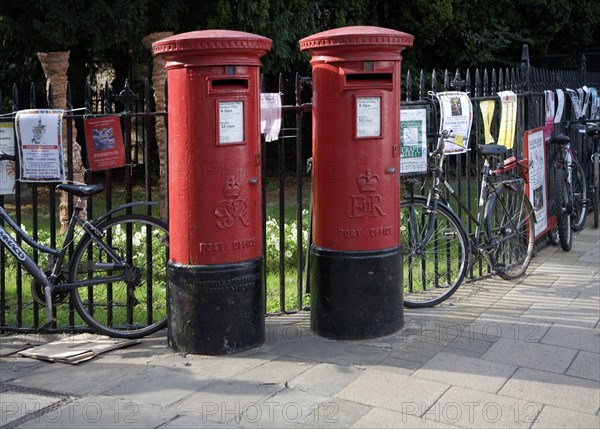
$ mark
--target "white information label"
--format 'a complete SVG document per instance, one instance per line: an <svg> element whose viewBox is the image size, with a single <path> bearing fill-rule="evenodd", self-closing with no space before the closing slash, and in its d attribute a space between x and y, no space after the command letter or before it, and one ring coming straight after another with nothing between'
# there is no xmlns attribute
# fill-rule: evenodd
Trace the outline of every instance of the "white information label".
<svg viewBox="0 0 600 429"><path fill-rule="evenodd" d="M239 101L239 102L218 102L219 112L219 144L244 143L244 109L243 102Z"/></svg>
<svg viewBox="0 0 600 429"><path fill-rule="evenodd" d="M381 137L381 97L357 97L356 102L356 137Z"/></svg>

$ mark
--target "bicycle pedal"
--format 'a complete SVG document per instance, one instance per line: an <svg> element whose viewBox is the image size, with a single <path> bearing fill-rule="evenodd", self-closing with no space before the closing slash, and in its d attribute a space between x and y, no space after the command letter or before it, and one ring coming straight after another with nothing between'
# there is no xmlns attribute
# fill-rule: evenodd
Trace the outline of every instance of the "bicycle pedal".
<svg viewBox="0 0 600 429"><path fill-rule="evenodd" d="M40 329L40 331L44 332L51 329L56 329L57 325L57 323L56 319L54 319L44 324Z"/></svg>

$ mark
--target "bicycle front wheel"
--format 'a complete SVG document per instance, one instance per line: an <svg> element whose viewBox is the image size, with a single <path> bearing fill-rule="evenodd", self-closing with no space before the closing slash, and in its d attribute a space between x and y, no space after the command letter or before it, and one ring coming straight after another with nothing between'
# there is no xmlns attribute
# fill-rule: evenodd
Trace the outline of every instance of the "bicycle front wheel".
<svg viewBox="0 0 600 429"><path fill-rule="evenodd" d="M573 199L572 224L572 228L575 232L581 230L585 225L587 210L587 185L584 171L581 165L577 162L572 162L572 177Z"/></svg>
<svg viewBox="0 0 600 429"><path fill-rule="evenodd" d="M83 286L72 291L74 305L83 320L100 333L114 337L129 338L140 338L166 327L167 319L166 290L166 267L169 249L167 225L162 221L146 215L130 214L110 219L97 227L102 233L102 241L118 256L119 260L110 257L95 238L87 234L81 239L72 256L70 272L71 282L100 281L92 286Z"/></svg>
<svg viewBox="0 0 600 429"><path fill-rule="evenodd" d="M443 205L438 203L437 213L432 213L424 197L416 197L411 201L401 201L401 235L403 264L404 294L404 305L409 308L418 308L434 306L448 299L459 287L467 273L470 254L470 243L467 235L460 221L453 212Z"/></svg>
<svg viewBox="0 0 600 429"><path fill-rule="evenodd" d="M508 280L516 278L524 274L530 262L532 256L535 237L534 218L532 207L524 192L515 189L507 185L500 185L491 193L486 210L485 223L486 239L492 246L489 255L492 268L504 279Z"/></svg>
<svg viewBox="0 0 600 429"><path fill-rule="evenodd" d="M566 251L571 251L573 237L571 223L569 196L569 186L566 169L558 168L555 171L554 205L561 248Z"/></svg>

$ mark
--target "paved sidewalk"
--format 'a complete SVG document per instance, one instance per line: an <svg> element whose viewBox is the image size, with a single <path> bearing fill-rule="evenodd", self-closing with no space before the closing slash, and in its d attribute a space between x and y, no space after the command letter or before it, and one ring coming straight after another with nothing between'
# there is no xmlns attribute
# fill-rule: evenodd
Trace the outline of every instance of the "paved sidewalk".
<svg viewBox="0 0 600 429"><path fill-rule="evenodd" d="M52 364L12 355L0 360L1 427L38 428L126 427L131 428L261 427L383 428L388 427L600 428L600 232L591 227L589 218L587 227L577 235L571 253L548 245L536 255L526 277L511 283L493 277L463 285L455 297L438 308L405 311L405 329L391 336L366 341L332 341L315 336L309 328L309 313L267 319L267 343L256 349L233 356L215 357L177 354L167 347L165 335L146 339L140 344L103 355L79 365ZM1 343L6 346L10 340L4 336Z"/></svg>

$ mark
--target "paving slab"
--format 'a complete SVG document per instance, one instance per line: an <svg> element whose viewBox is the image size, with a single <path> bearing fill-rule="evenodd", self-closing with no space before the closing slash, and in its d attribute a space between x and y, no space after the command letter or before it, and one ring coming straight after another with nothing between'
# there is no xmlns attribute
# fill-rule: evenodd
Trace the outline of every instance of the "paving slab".
<svg viewBox="0 0 600 429"><path fill-rule="evenodd" d="M498 393L502 395L525 400L542 403L589 414L596 414L600 408L600 390L597 382L580 378L527 368L520 368Z"/></svg>
<svg viewBox="0 0 600 429"><path fill-rule="evenodd" d="M329 397L292 389L284 389L266 399L244 407L241 415L232 421L246 428L279 428L293 426L303 426L305 422L310 425L314 424L328 426L328 422L335 423L340 419L339 410Z"/></svg>
<svg viewBox="0 0 600 429"><path fill-rule="evenodd" d="M201 414L188 413L178 415L169 421L160 426L160 429L224 429L239 428L239 425L211 421L205 416Z"/></svg>
<svg viewBox="0 0 600 429"><path fill-rule="evenodd" d="M412 375L417 378L422 378L451 385L471 388L493 393L497 392L515 372L517 368L516 366L507 364L466 357L458 357L452 354L441 352L430 360Z"/></svg>
<svg viewBox="0 0 600 429"><path fill-rule="evenodd" d="M578 326L553 325L544 335L540 342L544 344L549 344L558 346L567 347L574 349L589 351L597 354L600 353L600 333L597 329Z"/></svg>
<svg viewBox="0 0 600 429"><path fill-rule="evenodd" d="M413 405L416 401L428 403L433 403L451 386L447 384L374 369L366 369L359 377L336 395L338 398L361 403L372 406L376 406L402 412Z"/></svg>
<svg viewBox="0 0 600 429"><path fill-rule="evenodd" d="M16 386L2 385L0 388L0 426L8 425L12 426L27 421L28 418L36 419L41 421L43 417L54 410L62 403L67 402L69 398L61 394L30 389L23 389Z"/></svg>
<svg viewBox="0 0 600 429"><path fill-rule="evenodd" d="M428 418L444 423L465 428L529 428L535 420L543 405L538 402L512 398L505 396L483 392L479 390L453 386L437 401L428 408L425 414Z"/></svg>
<svg viewBox="0 0 600 429"><path fill-rule="evenodd" d="M350 427L354 429L368 429L379 428L383 429L410 428L410 429L417 428L429 429L457 427L449 424L425 417L420 417L382 408L373 408L372 410Z"/></svg>
<svg viewBox="0 0 600 429"><path fill-rule="evenodd" d="M221 381L202 387L176 404L170 407L180 413L193 413L205 416L211 421L225 423L234 423L239 420L242 413L248 410L255 410L258 403L272 396L285 388L279 385L233 382Z"/></svg>
<svg viewBox="0 0 600 429"><path fill-rule="evenodd" d="M521 367L538 369L562 374L565 372L577 354L577 350L551 345L542 344L534 342L516 342L510 339L502 338L491 347L482 357L481 359L510 364Z"/></svg>
<svg viewBox="0 0 600 429"><path fill-rule="evenodd" d="M501 338L508 339L515 342L539 342L553 324L545 322L522 320L518 316L496 313L486 313L482 315L466 328L467 332L471 332L472 336L480 334L484 341L494 344Z"/></svg>
<svg viewBox="0 0 600 429"><path fill-rule="evenodd" d="M315 410L295 426L306 428L320 428L343 429L352 427L373 409L373 407L366 405L337 398L331 398L326 401L320 403Z"/></svg>
<svg viewBox="0 0 600 429"><path fill-rule="evenodd" d="M536 419L532 427L534 429L556 429L563 428L567 429L578 428L600 428L600 416L572 411L564 408L560 408L546 405Z"/></svg>
<svg viewBox="0 0 600 429"><path fill-rule="evenodd" d="M47 366L47 363L36 360L10 356L10 357L0 359L0 382L7 382L27 375L43 367Z"/></svg>
<svg viewBox="0 0 600 429"><path fill-rule="evenodd" d="M157 367L149 367L146 371L133 377L128 377L121 380L118 384L104 392L103 394L118 397L126 397L137 403L142 403L160 406L168 406L180 401L197 390L215 382L217 379L206 377L198 377L195 373L175 370L169 368Z"/></svg>
<svg viewBox="0 0 600 429"><path fill-rule="evenodd" d="M102 364L95 361L91 368L86 363L75 365L60 363L46 363L33 371L19 374L20 376L9 381L10 384L31 388L37 388L42 387L47 390L78 396L93 394L100 394L106 392L122 383L127 379L134 379L148 369L143 365L128 365Z"/></svg>
<svg viewBox="0 0 600 429"><path fill-rule="evenodd" d="M362 371L355 367L325 363L321 363L310 368L293 378L287 383L287 387L298 390L325 396L332 396L352 382L360 375Z"/></svg>
<svg viewBox="0 0 600 429"><path fill-rule="evenodd" d="M569 326L579 326L593 328L598 322L598 312L594 309L584 309L573 306L566 306L558 304L552 305L548 304L544 305L534 304L521 316L520 320L524 322L547 324L557 324Z"/></svg>
<svg viewBox="0 0 600 429"><path fill-rule="evenodd" d="M600 354L583 351L580 351L568 369L566 375L578 377L600 382Z"/></svg>
<svg viewBox="0 0 600 429"><path fill-rule="evenodd" d="M146 404L140 404L125 398L118 398L107 396L86 396L67 403L47 413L40 417L26 422L17 426L18 429L60 428L58 429L76 428L156 428L173 419L176 415L173 411L157 406L153 406Z"/></svg>

